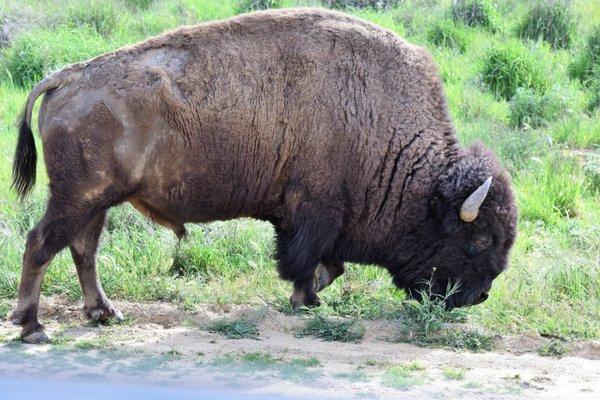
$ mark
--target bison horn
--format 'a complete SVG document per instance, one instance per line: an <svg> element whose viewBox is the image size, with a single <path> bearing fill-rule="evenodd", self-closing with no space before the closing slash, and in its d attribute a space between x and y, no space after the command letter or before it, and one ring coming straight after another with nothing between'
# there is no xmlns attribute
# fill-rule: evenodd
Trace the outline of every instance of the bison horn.
<svg viewBox="0 0 600 400"><path fill-rule="evenodd" d="M473 221L477 218L479 211L481 205L485 199L488 193L489 189L491 185L492 177L490 176L487 180L470 195L463 203L460 210L460 218L464 221L469 223Z"/></svg>

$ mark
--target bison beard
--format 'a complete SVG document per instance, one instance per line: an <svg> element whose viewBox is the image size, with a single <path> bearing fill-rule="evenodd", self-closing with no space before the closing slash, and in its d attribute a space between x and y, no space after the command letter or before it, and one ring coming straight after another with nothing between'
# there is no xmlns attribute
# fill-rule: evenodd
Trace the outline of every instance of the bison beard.
<svg viewBox="0 0 600 400"><path fill-rule="evenodd" d="M14 187L24 197L34 184L36 152L30 124L35 99L45 93L38 118L51 193L45 216L28 235L17 306L11 320L22 327L22 338L30 343L48 340L36 316L44 271L56 253L69 245L76 266L88 317L101 321L122 316L105 295L96 272L95 256L107 209L127 201L146 216L183 236L185 223L249 217L270 221L276 228L278 270L282 278L294 282L293 306L320 304L316 294L344 272L344 262L377 264L389 270L396 285L416 296L435 270L433 289L440 293L448 283L460 283L460 291L447 301L449 307L473 304L485 300L493 279L505 268L507 255L515 237L516 211L507 173L488 150L477 144L464 150L457 143L436 69L425 49L407 43L393 33L359 19L331 11L309 9L256 12L218 22L183 28L66 68L42 80L29 95L21 123L14 165Z"/></svg>

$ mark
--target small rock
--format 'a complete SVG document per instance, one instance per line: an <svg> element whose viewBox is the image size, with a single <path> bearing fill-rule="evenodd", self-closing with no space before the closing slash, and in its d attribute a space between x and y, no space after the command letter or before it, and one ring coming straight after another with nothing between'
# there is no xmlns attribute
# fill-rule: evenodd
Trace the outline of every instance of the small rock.
<svg viewBox="0 0 600 400"><path fill-rule="evenodd" d="M522 334L525 336L534 339L541 339L541 335L536 331L527 331Z"/></svg>

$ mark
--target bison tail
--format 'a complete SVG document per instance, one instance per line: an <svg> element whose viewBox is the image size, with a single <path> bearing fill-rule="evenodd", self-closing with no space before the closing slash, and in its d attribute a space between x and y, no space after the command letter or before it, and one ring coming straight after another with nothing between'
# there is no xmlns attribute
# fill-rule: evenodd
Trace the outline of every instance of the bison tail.
<svg viewBox="0 0 600 400"><path fill-rule="evenodd" d="M42 94L49 90L59 87L64 79L61 72L46 77L34 87L28 97L25 108L18 122L19 134L13 164L13 179L12 186L16 191L22 200L35 185L37 156L35 142L31 128L31 124L33 108L36 99Z"/></svg>
<svg viewBox="0 0 600 400"><path fill-rule="evenodd" d="M12 185L22 200L35 185L36 175L36 170L37 156L35 143L30 124L26 116L28 114L24 111L19 120L19 134L13 165L13 181Z"/></svg>

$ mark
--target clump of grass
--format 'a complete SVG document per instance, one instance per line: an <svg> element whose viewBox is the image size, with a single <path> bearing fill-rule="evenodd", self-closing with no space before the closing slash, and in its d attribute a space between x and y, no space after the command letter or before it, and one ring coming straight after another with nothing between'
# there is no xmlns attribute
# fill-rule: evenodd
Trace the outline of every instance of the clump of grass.
<svg viewBox="0 0 600 400"><path fill-rule="evenodd" d="M550 44L553 49L568 48L571 44L575 29L574 19L568 2L564 0L538 0L530 9L520 24L517 28L517 35L523 39L534 40L542 39Z"/></svg>
<svg viewBox="0 0 600 400"><path fill-rule="evenodd" d="M304 336L309 335L319 337L327 341L354 342L359 342L363 337L365 333L365 327L363 323L355 319L347 320L343 320L328 318L318 315L308 320L308 321L304 328L299 333L300 336Z"/></svg>
<svg viewBox="0 0 600 400"><path fill-rule="evenodd" d="M573 78L579 79L584 85L589 86L596 84L600 79L600 26L597 26L590 35L587 40L583 50L579 56L569 66L569 75ZM600 88L598 85L596 89Z"/></svg>
<svg viewBox="0 0 600 400"><path fill-rule="evenodd" d="M65 12L65 26L72 28L88 28L103 36L109 36L113 31L117 25L119 12L112 3L102 0L93 0L95 1L87 2L84 7L79 4L75 4L67 8Z"/></svg>
<svg viewBox="0 0 600 400"><path fill-rule="evenodd" d="M352 9L364 9L369 8L377 10L386 10L394 6L399 3L399 0L325 0L324 2L327 6L332 8L345 10Z"/></svg>
<svg viewBox="0 0 600 400"><path fill-rule="evenodd" d="M251 353L247 353L243 354L240 358L244 362L253 364L254 366L259 367L263 369L272 366L276 364L281 360L272 356L271 354L262 352L253 352Z"/></svg>
<svg viewBox="0 0 600 400"><path fill-rule="evenodd" d="M205 326L207 331L214 333L218 333L230 339L242 339L246 338L253 339L258 339L259 335L259 331L257 326L254 322L244 319L235 320L221 319Z"/></svg>
<svg viewBox="0 0 600 400"><path fill-rule="evenodd" d="M456 26L454 22L446 19L436 21L427 32L428 41L437 46L447 48L455 49L462 53L466 50L467 44L467 40L463 30Z"/></svg>
<svg viewBox="0 0 600 400"><path fill-rule="evenodd" d="M492 3L487 0L458 0L453 2L451 9L452 18L456 21L461 22L468 26L475 27L482 27L487 28L493 31L497 28L498 18L497 13Z"/></svg>
<svg viewBox="0 0 600 400"><path fill-rule="evenodd" d="M108 49L108 45L100 35L88 28L82 28L74 29L61 27L55 30L40 29L18 37L10 47L3 54L2 70L6 71L8 78L15 84L22 87L27 87L40 80L45 74L58 67L71 63L85 60L104 52Z"/></svg>
<svg viewBox="0 0 600 400"><path fill-rule="evenodd" d="M443 371L444 377L449 380L460 380L464 379L465 374L465 370L460 368L445 367Z"/></svg>
<svg viewBox="0 0 600 400"><path fill-rule="evenodd" d="M510 101L510 123L512 127L518 127L529 126L533 128L537 128L555 120L562 114L566 107L565 100L555 91L542 95L535 93L532 89L526 88L517 88L517 91Z"/></svg>
<svg viewBox="0 0 600 400"><path fill-rule="evenodd" d="M538 348L538 354L545 357L555 357L560 358L564 356L570 352L570 348L560 340L551 340Z"/></svg>
<svg viewBox="0 0 600 400"><path fill-rule="evenodd" d="M383 383L387 386L397 389L405 390L413 386L423 384L425 381L425 377L421 373L426 369L417 362L413 362L393 367L387 370L383 378Z"/></svg>
<svg viewBox="0 0 600 400"><path fill-rule="evenodd" d="M526 88L530 89L536 93L544 93L547 87L547 82L540 67L535 61L529 52L520 44L513 42L506 45L494 47L483 61L481 70L483 83L487 86L489 90L497 96L510 100L516 93L518 88Z"/></svg>
<svg viewBox="0 0 600 400"><path fill-rule="evenodd" d="M493 346L493 337L482 333L473 331L462 331L445 327L447 322L453 322L464 321L465 314L461 309L446 310L445 301L460 289L457 285L448 287L445 295L436 295L431 292L431 281L430 288L421 292L422 302L410 300L406 302L406 306L396 323L400 331L395 340L413 344L424 347L443 347L476 351L492 350Z"/></svg>

